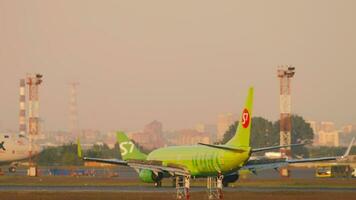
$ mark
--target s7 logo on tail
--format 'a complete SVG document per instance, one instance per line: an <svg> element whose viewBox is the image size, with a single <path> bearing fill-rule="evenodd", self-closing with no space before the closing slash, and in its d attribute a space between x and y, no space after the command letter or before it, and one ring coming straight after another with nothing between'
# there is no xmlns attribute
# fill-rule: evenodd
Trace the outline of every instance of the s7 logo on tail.
<svg viewBox="0 0 356 200"><path fill-rule="evenodd" d="M246 128L249 126L250 120L250 115L247 109L246 108L243 110L241 122L243 127Z"/></svg>
<svg viewBox="0 0 356 200"><path fill-rule="evenodd" d="M129 141L125 142L121 142L120 144L120 148L122 156L124 156L128 153L132 153L134 148L134 146L133 142ZM125 146L123 145L129 145L129 148L128 148Z"/></svg>

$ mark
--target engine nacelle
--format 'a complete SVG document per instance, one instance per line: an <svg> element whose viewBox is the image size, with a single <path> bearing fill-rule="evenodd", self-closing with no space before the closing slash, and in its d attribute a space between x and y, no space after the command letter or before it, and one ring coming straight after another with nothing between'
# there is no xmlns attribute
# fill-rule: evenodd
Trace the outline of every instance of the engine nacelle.
<svg viewBox="0 0 356 200"><path fill-rule="evenodd" d="M143 182L148 183L154 183L160 181L163 177L161 173L157 173L159 174L157 176L153 171L146 169L144 169L139 172L139 177Z"/></svg>
<svg viewBox="0 0 356 200"><path fill-rule="evenodd" d="M223 180L223 184L226 188L230 182L231 183L236 182L239 178L239 174L233 174L235 175L224 176Z"/></svg>

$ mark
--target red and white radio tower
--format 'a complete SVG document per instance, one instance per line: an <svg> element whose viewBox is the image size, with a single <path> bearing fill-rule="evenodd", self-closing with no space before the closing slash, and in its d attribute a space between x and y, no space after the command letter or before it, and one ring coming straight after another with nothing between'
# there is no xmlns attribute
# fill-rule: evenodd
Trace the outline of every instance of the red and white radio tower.
<svg viewBox="0 0 356 200"><path fill-rule="evenodd" d="M29 90L29 95L28 108L29 106L28 113L28 118L29 122L28 126L29 138L30 142L29 149L29 159L30 167L34 164L31 159L34 152L33 151L33 137L38 135L39 133L39 97L38 90L39 86L42 82L42 75L40 74L36 74L32 75L27 75L26 82L28 86Z"/></svg>
<svg viewBox="0 0 356 200"><path fill-rule="evenodd" d="M292 128L291 119L291 78L294 76L295 72L295 68L291 66L287 65L288 66L282 66L278 67L277 74L277 75L280 80L280 145L290 145L291 143L291 126ZM291 149L292 148L288 147L287 148L283 148L281 149L281 153L282 157L292 158L291 157ZM284 176L289 176L289 172L287 168L283 168L281 171L281 175Z"/></svg>
<svg viewBox="0 0 356 200"><path fill-rule="evenodd" d="M26 120L26 89L25 91L26 84L25 79L20 79L19 97L19 134L24 136L26 133L27 128L26 125L27 125Z"/></svg>

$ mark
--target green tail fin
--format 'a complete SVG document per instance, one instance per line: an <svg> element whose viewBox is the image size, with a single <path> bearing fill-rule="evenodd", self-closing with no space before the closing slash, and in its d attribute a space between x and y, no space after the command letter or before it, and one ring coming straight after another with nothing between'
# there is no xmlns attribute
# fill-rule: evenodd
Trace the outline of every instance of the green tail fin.
<svg viewBox="0 0 356 200"><path fill-rule="evenodd" d="M231 140L226 143L226 145L237 147L249 147L250 145L250 137L252 113L253 101L253 88L251 87L248 92L248 95L245 104L245 106L242 112L238 127L234 136Z"/></svg>
<svg viewBox="0 0 356 200"><path fill-rule="evenodd" d="M132 141L128 138L124 132L118 131L117 134L117 141L119 144L120 148L120 152L123 160L146 160L147 156L147 155L141 152L140 151Z"/></svg>

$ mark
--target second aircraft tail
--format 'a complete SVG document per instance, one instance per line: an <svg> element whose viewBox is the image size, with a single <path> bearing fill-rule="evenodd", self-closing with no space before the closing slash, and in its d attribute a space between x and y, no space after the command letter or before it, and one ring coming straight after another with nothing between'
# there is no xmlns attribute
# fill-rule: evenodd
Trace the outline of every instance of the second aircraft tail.
<svg viewBox="0 0 356 200"><path fill-rule="evenodd" d="M117 141L120 147L120 152L123 160L146 160L147 156L147 155L141 152L136 146L127 136L124 132L120 131L118 131L117 134Z"/></svg>

